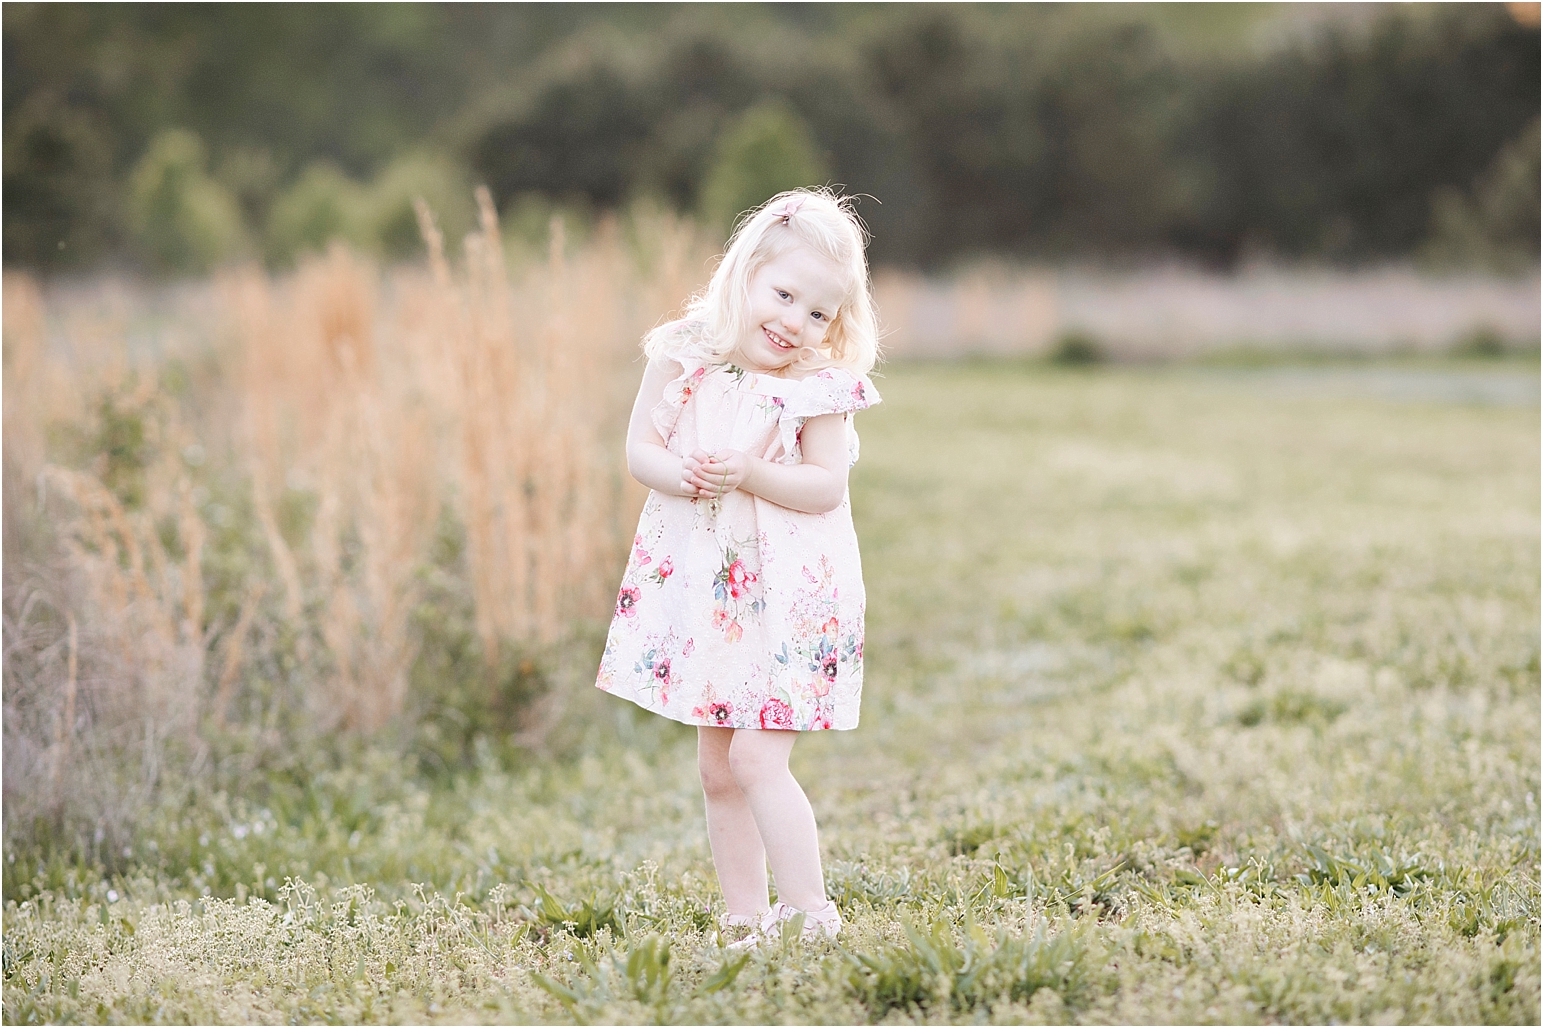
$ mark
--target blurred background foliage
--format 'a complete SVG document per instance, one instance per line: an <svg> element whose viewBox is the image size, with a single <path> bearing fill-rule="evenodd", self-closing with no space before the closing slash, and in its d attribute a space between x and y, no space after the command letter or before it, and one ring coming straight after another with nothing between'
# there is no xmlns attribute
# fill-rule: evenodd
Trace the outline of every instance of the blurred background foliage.
<svg viewBox="0 0 1543 1028"><path fill-rule="evenodd" d="M1343 263L1414 258L1433 266L1511 269L1538 259L1539 41L1535 5L987 5L161 5L6 4L4 10L4 263L46 271L115 266L188 274L256 254L277 268L337 237L389 260L419 248L411 197L424 195L453 240L473 225L470 185L486 183L501 210L526 210L537 224L555 207L582 218L639 203L664 205L718 227L775 188L828 179L883 202L864 202L878 263L931 269L990 253L1026 259L1123 261L1161 255L1224 268L1258 257Z"/></svg>

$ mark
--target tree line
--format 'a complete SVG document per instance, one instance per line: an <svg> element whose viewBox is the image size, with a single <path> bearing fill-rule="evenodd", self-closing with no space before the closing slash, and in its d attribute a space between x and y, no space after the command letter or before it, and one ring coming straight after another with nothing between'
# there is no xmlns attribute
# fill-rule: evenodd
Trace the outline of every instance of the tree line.
<svg viewBox="0 0 1543 1028"><path fill-rule="evenodd" d="M581 218L641 202L664 203L726 229L736 213L778 187L825 180L862 194L876 261L932 269L986 254L1041 261L1175 257L1225 267L1256 256L1337 262L1417 258L1445 265L1514 267L1538 260L1539 29L1497 4L1387 10L1368 19L1305 26L1270 45L1245 45L1244 33L1201 47L1145 12L1052 6L294 5L16 5L4 6L4 263L43 269L89 268L107 262L173 272L201 271L234 256L259 256L277 266L337 235L392 258L418 247L410 201L424 195L453 232L470 226L472 186L486 183L514 224L557 206Z"/></svg>

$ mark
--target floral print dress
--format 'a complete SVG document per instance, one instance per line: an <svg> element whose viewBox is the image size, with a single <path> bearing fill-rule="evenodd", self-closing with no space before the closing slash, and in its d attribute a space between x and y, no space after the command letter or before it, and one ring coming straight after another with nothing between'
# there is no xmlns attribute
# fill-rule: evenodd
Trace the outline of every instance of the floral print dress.
<svg viewBox="0 0 1543 1028"><path fill-rule="evenodd" d="M596 686L671 719L694 725L807 731L856 728L862 683L864 588L849 498L825 515L798 512L737 489L718 500L649 493L623 578ZM727 448L790 465L801 462L800 433L807 418L836 412L847 416L851 461L856 461L859 443L849 415L880 401L870 381L838 368L823 369L801 380L784 379L693 356L689 349L675 359L682 368L653 412L653 421L672 454Z"/></svg>

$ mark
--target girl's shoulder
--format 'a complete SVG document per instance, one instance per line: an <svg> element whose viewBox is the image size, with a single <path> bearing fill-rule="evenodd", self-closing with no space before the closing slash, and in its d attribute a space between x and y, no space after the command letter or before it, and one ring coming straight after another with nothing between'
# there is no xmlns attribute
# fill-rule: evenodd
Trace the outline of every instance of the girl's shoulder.
<svg viewBox="0 0 1543 1028"><path fill-rule="evenodd" d="M653 424L663 439L668 440L687 402L698 389L709 370L720 363L707 345L704 326L698 322L688 319L663 325L650 337L650 367L662 365L670 377L663 386L660 398L651 411Z"/></svg>
<svg viewBox="0 0 1543 1028"><path fill-rule="evenodd" d="M656 344L651 349L653 357L682 365L689 371L711 362L715 359L708 341L706 326L700 319L681 319L666 324L655 330L654 337Z"/></svg>
<svg viewBox="0 0 1543 1028"><path fill-rule="evenodd" d="M839 366L821 368L794 382L785 401L785 416L811 417L829 413L851 413L862 410L881 402L880 394L867 376Z"/></svg>

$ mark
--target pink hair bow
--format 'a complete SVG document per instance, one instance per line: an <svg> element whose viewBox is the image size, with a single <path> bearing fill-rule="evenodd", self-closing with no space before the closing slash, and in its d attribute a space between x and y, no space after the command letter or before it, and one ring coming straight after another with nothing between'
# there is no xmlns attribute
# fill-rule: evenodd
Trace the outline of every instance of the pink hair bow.
<svg viewBox="0 0 1543 1028"><path fill-rule="evenodd" d="M794 198L786 201L782 211L777 216L781 221L784 226L790 225L791 218L796 214L803 204L802 198Z"/></svg>

